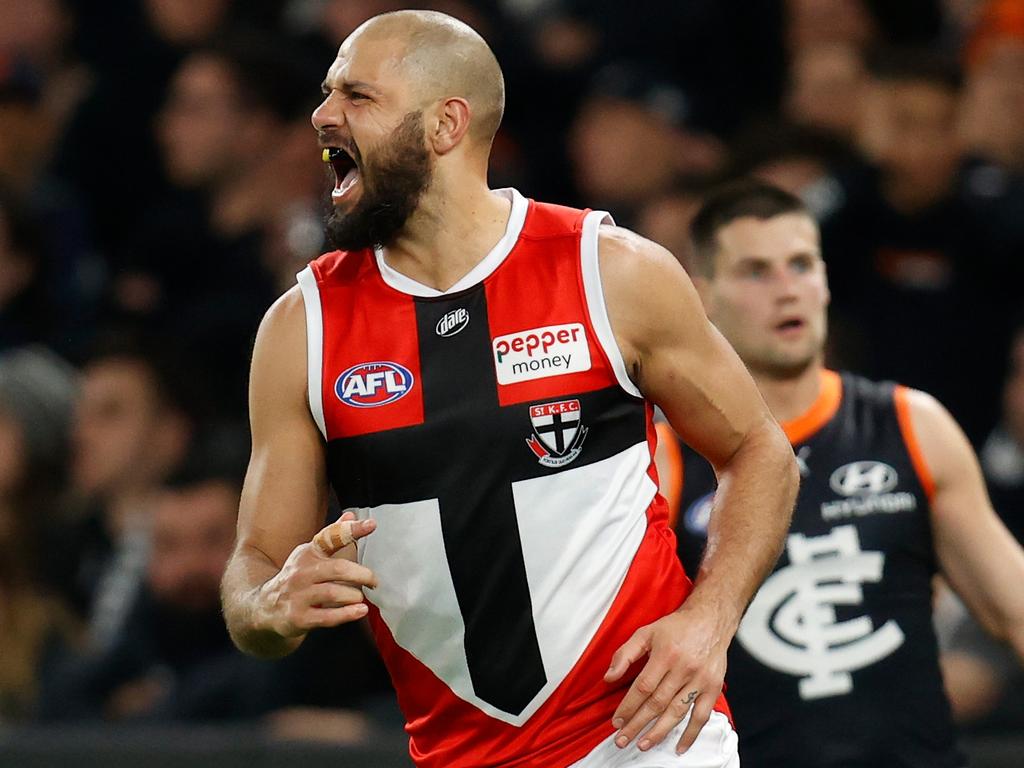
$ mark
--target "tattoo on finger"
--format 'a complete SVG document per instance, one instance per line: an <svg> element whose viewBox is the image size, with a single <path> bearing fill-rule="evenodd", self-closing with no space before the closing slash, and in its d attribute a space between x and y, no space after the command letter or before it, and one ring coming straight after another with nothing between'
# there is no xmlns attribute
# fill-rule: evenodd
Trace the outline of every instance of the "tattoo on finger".
<svg viewBox="0 0 1024 768"><path fill-rule="evenodd" d="M689 704L687 705L693 704L696 699L699 695L699 691L695 690L694 691L690 691L684 700L684 703Z"/></svg>

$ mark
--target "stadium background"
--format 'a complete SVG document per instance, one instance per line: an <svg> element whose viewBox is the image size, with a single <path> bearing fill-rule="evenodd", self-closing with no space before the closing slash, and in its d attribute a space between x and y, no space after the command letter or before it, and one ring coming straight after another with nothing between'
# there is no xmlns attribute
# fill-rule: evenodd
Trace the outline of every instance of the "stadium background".
<svg viewBox="0 0 1024 768"><path fill-rule="evenodd" d="M247 444L245 385L249 350L260 316L320 249L327 184L308 119L337 44L366 17L407 5L379 0L4 0L0 5L0 765L273 765L320 759L336 765L404 765L405 745L385 677L359 628L342 628L278 664L254 662L231 651L217 615L215 580L227 554ZM516 187L532 198L610 209L616 219L686 256L686 226L705 188L727 177L759 175L803 196L820 220L833 289L831 363L924 388L940 397L958 417L980 453L997 510L1019 538L1024 532L1024 157L1024 2L1017 0L452 0L424 5L470 22L494 47L505 73L509 104L494 150L492 185ZM953 599L942 597L937 610L956 711L977 766L1019 766L1024 749L1024 674L1006 650L985 640Z"/></svg>

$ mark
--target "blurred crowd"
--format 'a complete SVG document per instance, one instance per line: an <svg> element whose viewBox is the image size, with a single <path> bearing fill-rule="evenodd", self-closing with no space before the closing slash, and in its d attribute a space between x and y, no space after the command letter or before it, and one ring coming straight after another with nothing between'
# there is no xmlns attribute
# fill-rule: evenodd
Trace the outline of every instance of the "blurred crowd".
<svg viewBox="0 0 1024 768"><path fill-rule="evenodd" d="M308 118L338 43L368 16L402 7L429 7L462 18L488 39L504 69L509 103L492 155L492 186L514 186L531 198L609 210L618 221L686 256L688 223L706 189L725 178L759 176L802 196L820 219L832 291L830 364L926 389L950 407L977 447L997 510L1019 538L1024 531L1024 0L446 0L422 4L370 0L4 0L0 5L0 722L223 720L264 717L283 735L364 739L377 722L394 720L388 681L360 625L319 633L284 663L244 658L232 648L219 614L217 584L230 550L247 451L246 382L251 343L263 312L324 245L321 221L329 188ZM1023 673L1008 652L987 641L954 603L939 606L950 691L959 720L974 728L1024 726Z"/></svg>

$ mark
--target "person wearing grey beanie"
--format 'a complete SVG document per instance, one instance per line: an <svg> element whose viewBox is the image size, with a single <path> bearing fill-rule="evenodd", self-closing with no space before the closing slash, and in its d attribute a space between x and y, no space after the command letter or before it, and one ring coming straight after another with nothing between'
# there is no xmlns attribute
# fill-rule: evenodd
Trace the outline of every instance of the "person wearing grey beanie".
<svg viewBox="0 0 1024 768"><path fill-rule="evenodd" d="M0 659L0 720L27 718L34 709L38 678L49 651L74 642L77 632L73 617L49 584L46 542L57 524L56 514L64 485L69 430L77 387L75 369L44 347L25 347L0 354Z"/></svg>
<svg viewBox="0 0 1024 768"><path fill-rule="evenodd" d="M70 423L77 389L76 374L71 365L45 347L34 346L16 349L0 355L0 409L8 419L20 427L21 435L30 465L39 462L50 467L62 465L66 457Z"/></svg>

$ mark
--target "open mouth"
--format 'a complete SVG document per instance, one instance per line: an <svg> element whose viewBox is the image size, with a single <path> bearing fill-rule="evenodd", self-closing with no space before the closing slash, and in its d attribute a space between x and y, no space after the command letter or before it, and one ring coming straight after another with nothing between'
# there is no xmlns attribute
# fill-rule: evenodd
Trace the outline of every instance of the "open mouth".
<svg viewBox="0 0 1024 768"><path fill-rule="evenodd" d="M778 323L775 327L777 331L785 332L795 330L802 328L805 324L803 320L798 318L790 318Z"/></svg>
<svg viewBox="0 0 1024 768"><path fill-rule="evenodd" d="M359 179L359 171L357 163L349 153L340 147L327 147L323 149L322 158L324 163L330 164L335 177L334 186L332 192L332 198L342 198L355 186Z"/></svg>

